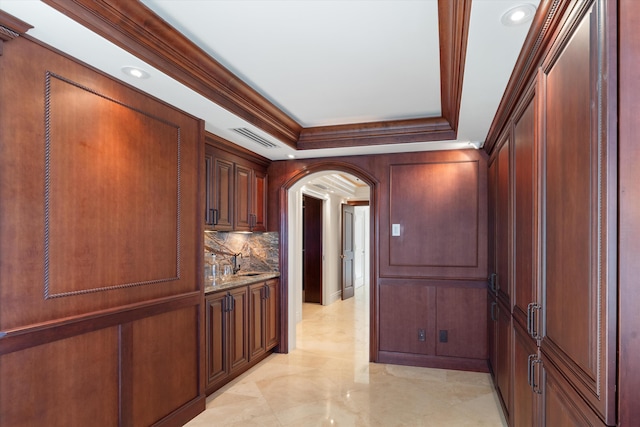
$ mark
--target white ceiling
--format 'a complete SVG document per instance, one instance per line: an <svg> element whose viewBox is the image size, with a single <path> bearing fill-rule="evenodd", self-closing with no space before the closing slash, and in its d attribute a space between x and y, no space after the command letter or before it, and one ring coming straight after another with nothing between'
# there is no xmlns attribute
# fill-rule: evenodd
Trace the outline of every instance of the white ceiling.
<svg viewBox="0 0 640 427"><path fill-rule="evenodd" d="M280 0L141 0L149 7L304 127L323 125L435 116L440 116L439 56L436 0ZM463 148L480 145L484 141L527 32L529 24L507 27L500 23L501 14L513 7L525 3L539 4L539 0L473 0L472 6L457 140L297 151L220 107L37 0L0 0L0 8L34 26L27 34L55 47L109 74L205 120L207 130L273 160L285 159L290 153L299 158ZM264 148L229 129L246 127L279 146L271 149ZM138 80L121 73L122 66L138 66L152 74L150 79Z"/></svg>

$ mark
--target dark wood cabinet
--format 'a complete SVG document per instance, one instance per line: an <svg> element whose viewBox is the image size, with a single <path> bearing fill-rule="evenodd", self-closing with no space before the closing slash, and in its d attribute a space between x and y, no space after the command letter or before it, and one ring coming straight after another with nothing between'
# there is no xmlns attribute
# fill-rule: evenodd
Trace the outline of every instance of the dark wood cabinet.
<svg viewBox="0 0 640 427"><path fill-rule="evenodd" d="M252 360L268 351L277 345L278 341L278 320L276 315L279 302L278 279L270 280L264 283L257 283L249 287L250 307L250 325L249 348L250 360Z"/></svg>
<svg viewBox="0 0 640 427"><path fill-rule="evenodd" d="M224 150L220 150L209 144L205 144L205 163L206 175L205 226L210 229L220 231L266 231L267 181L266 168L250 162Z"/></svg>
<svg viewBox="0 0 640 427"><path fill-rule="evenodd" d="M206 381L205 390L208 395L264 358L279 342L279 279L272 279L267 281L212 293L206 296Z"/></svg>
<svg viewBox="0 0 640 427"><path fill-rule="evenodd" d="M205 390L209 393L227 381L233 375L245 368L249 361L248 341L249 321L248 317L249 297L247 287L242 287L227 291L223 291L207 295L206 300L206 342L207 356L206 381Z"/></svg>
<svg viewBox="0 0 640 427"><path fill-rule="evenodd" d="M511 361L512 357L511 334L511 314L509 310L499 298L495 307L496 331L496 366L494 367L495 383L505 414L505 418L509 419L512 408L511 381Z"/></svg>
<svg viewBox="0 0 640 427"><path fill-rule="evenodd" d="M520 96L491 157L489 202L495 205L489 224L492 231L493 266L497 274L497 313L495 317L495 381L511 426L616 425L616 257L617 219L615 214L617 189L615 140L608 138L608 120L607 75L604 70L605 21L602 17L607 1L585 1L574 2L563 11L564 19L539 67ZM503 366L503 353L510 351L511 366ZM511 343L501 340L507 329L511 334ZM505 303L509 296L512 302L510 319ZM501 279L505 271L510 282L507 287ZM495 303L490 296L489 303L493 314ZM504 196L510 201L504 207L501 202Z"/></svg>
<svg viewBox="0 0 640 427"><path fill-rule="evenodd" d="M512 330L513 330L513 389L512 410L510 414L511 421L510 425L521 427L532 427L540 425L539 402L539 395L541 388L538 377L534 377L535 364L539 363L540 355L537 343L519 323L514 322Z"/></svg>
<svg viewBox="0 0 640 427"><path fill-rule="evenodd" d="M617 217L609 214L616 206L615 142L603 137L606 124L607 105L598 91L604 84L605 77L599 67L599 38L602 33L600 15L605 4L585 2L576 8L575 27L554 47L553 54L542 66L545 91L545 115L543 168L545 185L541 188L543 202L544 248L542 264L544 293L541 349L546 359L552 362L571 385L608 425L615 425L616 337L616 236Z"/></svg>

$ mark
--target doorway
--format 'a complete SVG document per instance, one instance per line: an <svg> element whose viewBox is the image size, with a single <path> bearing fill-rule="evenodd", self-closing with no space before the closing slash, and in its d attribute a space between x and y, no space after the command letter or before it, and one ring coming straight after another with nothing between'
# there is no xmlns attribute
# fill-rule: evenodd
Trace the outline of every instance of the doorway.
<svg viewBox="0 0 640 427"><path fill-rule="evenodd" d="M322 289L321 304L326 306L342 300L342 218L342 208L344 204L361 205L359 215L354 215L355 220L352 232L354 236L358 234L360 241L354 244L354 253L353 268L357 268L360 274L356 272L355 276L358 281L354 288L362 287L356 294L367 305L366 322L371 323L369 305L373 305L368 278L373 276L369 272L362 274L363 269L376 264L368 262L371 254L369 234L373 232L369 219L369 200L373 195L368 183L348 172L332 170L325 170L318 172L304 175L296 181L286 190L287 210L286 233L286 277L287 307L287 320L283 324L286 328L288 351L296 349L296 326L302 321L303 303L307 298L303 296L302 284L305 280L304 263L306 248L303 238L303 224L308 197L319 199L323 204L323 221L322 245ZM344 195L345 180L354 182L359 194ZM358 267L355 266L357 252L361 254ZM367 260L365 268L362 256ZM362 218L367 217L366 224ZM305 283L305 295L307 291Z"/></svg>
<svg viewBox="0 0 640 427"><path fill-rule="evenodd" d="M322 243L323 233L323 200L307 195L303 195L302 206L303 211L302 220L302 284L303 302L322 304L323 285L323 247Z"/></svg>

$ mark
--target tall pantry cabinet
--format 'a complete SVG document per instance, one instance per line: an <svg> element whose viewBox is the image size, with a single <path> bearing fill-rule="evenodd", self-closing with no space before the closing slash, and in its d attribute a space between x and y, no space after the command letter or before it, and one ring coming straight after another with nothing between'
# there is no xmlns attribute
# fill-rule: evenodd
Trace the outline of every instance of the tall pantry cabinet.
<svg viewBox="0 0 640 427"><path fill-rule="evenodd" d="M615 87L611 87L610 58L608 12L614 2L598 1L552 2L547 15L547 44L526 85L520 93L491 151L490 169L493 221L493 239L490 283L498 289L497 304L501 305L500 284L508 284L510 320L509 337L505 337L501 316L492 316L497 352L492 368L510 426L616 425L616 247L617 165L615 129L609 125L610 108L615 108ZM509 342L508 357L500 357L500 340Z"/></svg>

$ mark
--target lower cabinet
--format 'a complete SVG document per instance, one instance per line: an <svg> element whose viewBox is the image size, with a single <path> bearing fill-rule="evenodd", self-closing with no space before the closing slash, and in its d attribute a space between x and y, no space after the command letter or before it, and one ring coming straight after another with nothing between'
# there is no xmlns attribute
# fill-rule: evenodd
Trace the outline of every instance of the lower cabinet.
<svg viewBox="0 0 640 427"><path fill-rule="evenodd" d="M264 283L258 283L249 286L250 312L249 360L251 361L275 347L278 342L278 318L277 314L279 303L278 280L270 280Z"/></svg>
<svg viewBox="0 0 640 427"><path fill-rule="evenodd" d="M206 379L205 390L208 395L264 358L269 350L273 349L279 342L278 328L279 296L279 279L273 279L268 281L217 292L206 295Z"/></svg>

